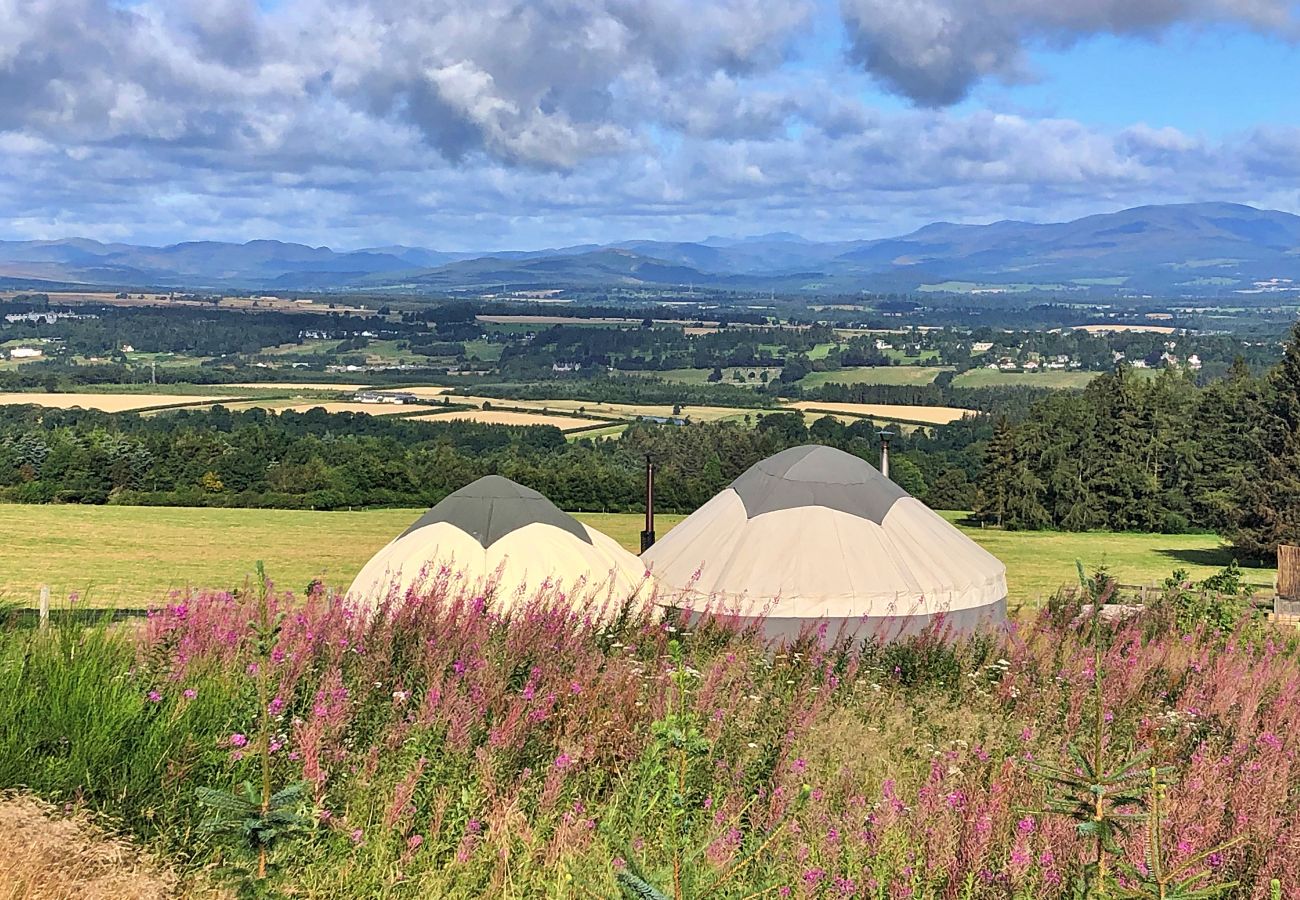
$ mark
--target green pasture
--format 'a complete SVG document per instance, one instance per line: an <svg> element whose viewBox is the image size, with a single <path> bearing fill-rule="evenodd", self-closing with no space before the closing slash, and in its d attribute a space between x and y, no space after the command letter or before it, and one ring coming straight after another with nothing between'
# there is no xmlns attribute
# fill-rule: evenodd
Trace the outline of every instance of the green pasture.
<svg viewBox="0 0 1300 900"><path fill-rule="evenodd" d="M801 380L800 384L806 388L818 388L829 383L846 384L901 385L923 385L932 383L941 371L945 371L945 367L931 366L903 366L876 366L848 367L836 370L810 373Z"/></svg>
<svg viewBox="0 0 1300 900"><path fill-rule="evenodd" d="M407 527L421 512L408 509L343 512L187 508L0 504L0 601L35 605L41 585L49 585L55 599L77 592L81 602L96 606L140 606L164 601L170 591L191 588L225 588L241 584L259 558L277 583L300 591L315 577L344 588L368 557ZM1105 563L1122 583L1156 584L1177 567L1204 577L1232 560L1216 535L1015 532L966 527L965 531L1006 563L1012 601L1033 603L1075 578L1075 559L1090 567ZM639 514L578 513L578 517L636 551L643 519ZM657 526L661 537L683 516L660 515ZM1272 571L1251 571L1249 580L1271 585ZM954 521L962 514L944 513Z"/></svg>
<svg viewBox="0 0 1300 900"><path fill-rule="evenodd" d="M1102 373L1092 371L1050 370L1027 372L1006 372L994 369L979 368L966 371L954 377L952 387L969 388L1025 386L1058 389L1082 388Z"/></svg>

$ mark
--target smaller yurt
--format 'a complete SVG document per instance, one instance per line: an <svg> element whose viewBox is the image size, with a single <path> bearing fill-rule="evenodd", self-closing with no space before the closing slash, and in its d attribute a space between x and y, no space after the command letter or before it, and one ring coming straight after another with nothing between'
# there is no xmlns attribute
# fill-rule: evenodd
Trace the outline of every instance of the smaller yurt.
<svg viewBox="0 0 1300 900"><path fill-rule="evenodd" d="M561 590L603 598L609 589L614 603L621 603L645 587L646 566L612 539L563 512L541 494L501 476L485 476L447 496L370 559L353 581L348 596L371 605L389 596L402 596L411 586L433 578L444 565L471 583L491 590L499 602L508 603L516 597L527 597L546 580Z"/></svg>
<svg viewBox="0 0 1300 900"><path fill-rule="evenodd" d="M861 637L873 634L886 640L920 631L938 615L954 633L1005 620L1007 589L1003 563L862 459L829 446L809 445L787 449L754 465L642 555L660 589L660 599L694 609L710 608L750 618L762 617L769 637L796 636L807 623L825 623L832 636L844 630Z"/></svg>

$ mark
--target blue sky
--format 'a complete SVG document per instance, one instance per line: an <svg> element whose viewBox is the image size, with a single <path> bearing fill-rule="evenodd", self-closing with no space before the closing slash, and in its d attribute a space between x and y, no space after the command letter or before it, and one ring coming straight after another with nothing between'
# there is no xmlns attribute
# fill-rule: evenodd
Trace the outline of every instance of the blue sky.
<svg viewBox="0 0 1300 900"><path fill-rule="evenodd" d="M0 0L0 239L91 238L160 244L190 239L281 239L346 248L401 243L448 249L520 248L636 238L683 239L784 230L827 239L897 234L931 221L1058 220L1145 203L1229 200L1300 212L1300 8L1286 0L647 0Z"/></svg>

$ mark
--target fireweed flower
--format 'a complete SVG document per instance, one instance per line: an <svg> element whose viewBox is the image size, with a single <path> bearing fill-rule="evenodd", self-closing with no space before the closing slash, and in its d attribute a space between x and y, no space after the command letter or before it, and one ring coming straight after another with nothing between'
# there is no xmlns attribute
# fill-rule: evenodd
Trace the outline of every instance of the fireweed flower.
<svg viewBox="0 0 1300 900"><path fill-rule="evenodd" d="M197 690L191 688L183 690L183 697L188 700L194 700L197 696Z"/></svg>
<svg viewBox="0 0 1300 900"><path fill-rule="evenodd" d="M232 747L241 748L245 747L248 743L248 739L243 733L232 733L228 739L228 742Z"/></svg>
<svg viewBox="0 0 1300 900"><path fill-rule="evenodd" d="M150 690L147 695L148 702L159 703L162 699L162 695L156 690Z"/></svg>

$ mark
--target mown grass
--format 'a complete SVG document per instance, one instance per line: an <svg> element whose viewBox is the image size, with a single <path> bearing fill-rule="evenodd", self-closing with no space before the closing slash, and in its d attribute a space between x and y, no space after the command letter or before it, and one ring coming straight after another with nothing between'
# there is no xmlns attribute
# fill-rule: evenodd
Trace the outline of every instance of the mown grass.
<svg viewBox="0 0 1300 900"><path fill-rule="evenodd" d="M42 584L48 584L57 600L77 591L80 602L94 606L138 606L161 601L170 590L240 585L260 558L282 587L299 591L316 577L331 585L346 587L362 564L421 513L408 509L343 512L145 507L0 505L0 599L34 606ZM1178 567L1204 578L1232 560L1216 535L1187 535L1027 532L966 528L966 532L1007 564L1011 601L1032 604L1071 579L1076 558L1090 567L1105 563L1122 583L1156 584ZM643 520L641 514L578 513L579 518L637 552ZM657 525L660 538L683 516L659 515ZM1250 570L1250 581L1272 584L1272 570ZM960 513L944 513L952 521L960 520Z"/></svg>
<svg viewBox="0 0 1300 900"><path fill-rule="evenodd" d="M1080 388L1084 387L1101 373L1084 371L1052 370L1033 372L1007 372L984 368L969 370L958 375L953 382L953 387L968 388L1023 386L1059 389Z"/></svg>
<svg viewBox="0 0 1300 900"><path fill-rule="evenodd" d="M809 373L800 383L804 388L817 388L829 383L846 384L914 385L930 384L941 371L945 371L944 367L904 365L906 366L877 366L849 367L830 371Z"/></svg>

